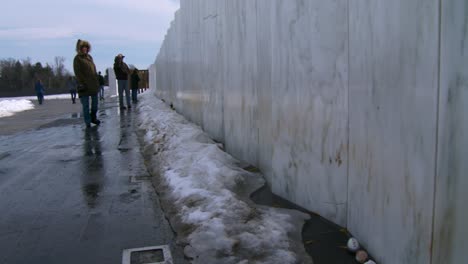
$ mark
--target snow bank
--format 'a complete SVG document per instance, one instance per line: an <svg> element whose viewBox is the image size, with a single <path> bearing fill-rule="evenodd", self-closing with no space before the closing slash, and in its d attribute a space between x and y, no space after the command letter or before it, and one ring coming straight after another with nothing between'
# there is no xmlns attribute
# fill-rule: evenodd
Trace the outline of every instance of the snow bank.
<svg viewBox="0 0 468 264"><path fill-rule="evenodd" d="M34 109L34 104L30 101L34 100L38 100L36 96L25 96L23 97L8 97L0 98L0 118L14 115L15 113L24 111ZM58 94L56 95L49 95L45 96L45 100L56 99L70 99L70 94Z"/></svg>
<svg viewBox="0 0 468 264"><path fill-rule="evenodd" d="M65 99L70 99L71 97L70 93L65 93L67 94L57 94L47 95L47 93L44 97L45 100ZM28 100L37 100L37 96L24 96L20 97L6 97L0 98L0 102L6 100L19 100L23 99ZM108 86L104 86L104 90L106 91L110 89L109 88Z"/></svg>
<svg viewBox="0 0 468 264"><path fill-rule="evenodd" d="M10 100L12 99L8 99L6 100L0 100L0 118L14 115L16 112L20 112L32 109L34 109L34 106L32 102L28 100L24 99L16 99Z"/></svg>
<svg viewBox="0 0 468 264"><path fill-rule="evenodd" d="M150 169L155 176L156 188L160 195L165 210L178 236L179 242L185 245L185 255L193 259L193 263L282 263L312 263L305 252L301 240L301 228L308 216L297 211L267 207L256 205L249 199L249 195L265 183L261 174L248 172L240 168L239 162L223 151L197 126L190 123L181 116L173 111L151 94L145 94L140 97L139 110L139 137L142 143L144 156Z"/></svg>

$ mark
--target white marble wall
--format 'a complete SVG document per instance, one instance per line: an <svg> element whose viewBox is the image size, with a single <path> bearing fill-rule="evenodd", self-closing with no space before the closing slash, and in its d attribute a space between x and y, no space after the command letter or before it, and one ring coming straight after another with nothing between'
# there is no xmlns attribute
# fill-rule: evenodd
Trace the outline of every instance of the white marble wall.
<svg viewBox="0 0 468 264"><path fill-rule="evenodd" d="M150 89L154 90L157 97L167 99L168 95L164 93L167 91L166 76L168 73L166 66L166 56L167 50L166 52L166 47L168 44L168 36L166 33L165 40L160 49L154 64L154 69L156 76L156 82L150 82Z"/></svg>
<svg viewBox="0 0 468 264"><path fill-rule="evenodd" d="M438 0L396 0L392 1L380 0L373 1L357 0L350 7L349 115L349 152L348 227L377 258L379 263L430 263L430 256L434 179L435 143L437 125L436 121L438 84Z"/></svg>
<svg viewBox="0 0 468 264"><path fill-rule="evenodd" d="M467 190L468 184L468 46L468 2L464 0L450 0L442 2L442 15L440 80L438 162L437 164L435 222L433 248L434 252L433 263L466 263L468 258L467 245L468 231L466 223L468 223L468 194Z"/></svg>
<svg viewBox="0 0 468 264"><path fill-rule="evenodd" d="M172 27L173 31L172 32L171 48L172 56L168 71L170 71L170 76L172 88L171 94L171 98L170 102L173 103L175 108L179 111L183 111L183 100L178 99L183 91L183 84L184 79L182 78L183 74L182 68L184 64L183 62L181 50L183 50L183 42L179 41L184 34L182 31L183 25L180 21L184 18L182 14L183 10L179 10L175 15L174 25Z"/></svg>
<svg viewBox="0 0 468 264"><path fill-rule="evenodd" d="M466 170L468 120L466 113L468 102L467 28L468 6L465 0L382 0L330 1L308 0L181 0L181 8L177 13L155 62L156 77L151 86L157 91L157 96L174 105L179 112L202 127L215 139L225 143L227 152L262 169L274 192L349 229L370 251L380 263L461 263L465 260L463 240L468 234L462 223L468 221L468 215L462 206L468 202L463 186L467 186Z"/></svg>
<svg viewBox="0 0 468 264"><path fill-rule="evenodd" d="M237 157L253 164L257 164L258 130L257 97L257 90L255 85L255 81L257 66L256 56L257 52L256 37L256 1L246 0L240 0L236 1L224 0L225 13L223 27L223 31L228 33L224 35L224 48L223 75L224 81L223 85L224 91L224 123L225 141L226 149Z"/></svg>
<svg viewBox="0 0 468 264"><path fill-rule="evenodd" d="M188 64L186 79L184 84L184 88L189 98L190 111L187 112L190 119L192 121L203 126L203 94L202 71L201 42L202 44L201 35L201 26L202 20L201 13L201 3L205 0L188 0L186 4L189 11L190 11L187 16L189 42L187 44L188 46L184 49L187 51L186 56Z"/></svg>
<svg viewBox="0 0 468 264"><path fill-rule="evenodd" d="M156 76L157 78L156 69L156 64L154 63L150 65L148 69L148 75L149 87L152 87L153 89L149 91L155 95L157 95L156 86Z"/></svg>
<svg viewBox="0 0 468 264"><path fill-rule="evenodd" d="M200 66L201 72L201 94L203 129L207 132L216 140L220 142L224 142L224 108L223 97L224 93L223 84L223 75L224 57L223 27L224 17L223 6L224 2L217 0L206 0L199 3L201 17L200 28L201 48L200 52L201 56L201 62Z"/></svg>
<svg viewBox="0 0 468 264"><path fill-rule="evenodd" d="M272 102L271 108L272 126L272 177L271 182L273 191L292 201L342 225L346 225L347 191L346 166L347 124L347 61L348 55L347 46L347 1L298 1L280 0L271 6L274 17L271 22L273 30L271 34L272 56L271 86Z"/></svg>
<svg viewBox="0 0 468 264"><path fill-rule="evenodd" d="M117 87L117 82L116 77L114 72L113 67L109 67L111 68L108 68L108 74L109 88L110 94L118 94Z"/></svg>
<svg viewBox="0 0 468 264"><path fill-rule="evenodd" d="M257 19L256 25L257 27L257 73L255 87L256 85L258 100L257 99L258 119L262 122L257 122L258 130L258 166L262 171L270 184L271 186L273 173L272 168L272 152L274 147L273 140L273 132L272 128L273 124L272 115L272 58L274 55L272 51L272 20L274 16L272 13L273 9L271 4L271 0L257 0Z"/></svg>

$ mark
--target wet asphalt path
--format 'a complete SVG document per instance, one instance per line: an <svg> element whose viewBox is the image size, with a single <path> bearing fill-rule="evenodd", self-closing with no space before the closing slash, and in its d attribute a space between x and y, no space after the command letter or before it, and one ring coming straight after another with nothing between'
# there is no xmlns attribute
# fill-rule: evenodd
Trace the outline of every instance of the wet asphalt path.
<svg viewBox="0 0 468 264"><path fill-rule="evenodd" d="M100 103L99 118L104 122L97 128L85 129L81 117L73 113L69 113L46 124L35 130L0 137L0 263L10 264L43 263L51 264L58 263L78 264L89 263L109 264L121 263L122 249L170 244L175 263L184 263L180 249L174 247L174 235L159 206L157 196L149 180L149 176L140 153L138 142L133 125L133 120L136 116L135 110L120 113L115 99L108 99L105 103Z"/></svg>

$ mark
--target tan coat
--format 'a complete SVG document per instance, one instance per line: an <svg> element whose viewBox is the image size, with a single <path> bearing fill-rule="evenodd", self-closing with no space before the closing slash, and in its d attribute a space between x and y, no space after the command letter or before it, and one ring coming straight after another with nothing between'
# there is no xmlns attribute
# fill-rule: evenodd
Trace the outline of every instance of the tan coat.
<svg viewBox="0 0 468 264"><path fill-rule="evenodd" d="M90 96L97 95L99 88L99 83L98 79L95 65L92 57L88 54L83 54L80 49L84 46L88 46L88 53L91 49L91 46L89 42L82 40L78 40L76 47L77 54L74 59L73 65L74 67L74 71L78 84L78 92L79 96Z"/></svg>

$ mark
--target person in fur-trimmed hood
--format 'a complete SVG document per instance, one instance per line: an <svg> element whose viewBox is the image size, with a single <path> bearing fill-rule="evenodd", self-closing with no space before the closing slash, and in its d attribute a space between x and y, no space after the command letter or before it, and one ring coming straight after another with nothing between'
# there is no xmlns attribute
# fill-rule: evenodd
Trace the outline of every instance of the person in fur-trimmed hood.
<svg viewBox="0 0 468 264"><path fill-rule="evenodd" d="M76 50L77 54L74 59L73 65L75 74L78 84L77 88L79 96L83 109L83 115L86 126L90 128L91 122L99 126L100 122L97 118L98 104L98 97L97 97L99 86L95 65L93 59L89 53L91 49L91 44L87 41L79 39L76 45ZM88 105L91 97L91 113Z"/></svg>

